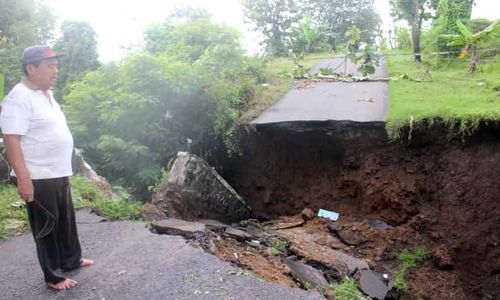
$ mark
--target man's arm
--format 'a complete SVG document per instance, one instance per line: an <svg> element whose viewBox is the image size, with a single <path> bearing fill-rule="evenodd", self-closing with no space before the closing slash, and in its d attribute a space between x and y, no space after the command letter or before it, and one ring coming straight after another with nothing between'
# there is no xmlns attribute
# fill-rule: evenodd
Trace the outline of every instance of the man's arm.
<svg viewBox="0 0 500 300"><path fill-rule="evenodd" d="M24 157L20 143L21 135L4 135L3 138L6 151L7 155L7 159L12 168L13 168L16 175L18 192L21 198L27 202L33 201L34 191L30 175L25 163Z"/></svg>

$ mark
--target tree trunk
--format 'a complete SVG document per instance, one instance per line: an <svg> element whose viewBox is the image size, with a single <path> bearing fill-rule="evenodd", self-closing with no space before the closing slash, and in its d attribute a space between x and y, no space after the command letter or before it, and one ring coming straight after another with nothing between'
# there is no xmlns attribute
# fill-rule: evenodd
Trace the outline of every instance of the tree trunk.
<svg viewBox="0 0 500 300"><path fill-rule="evenodd" d="M476 69L477 65L477 56L476 47L473 43L471 46L471 57L468 72L470 74L474 73Z"/></svg>
<svg viewBox="0 0 500 300"><path fill-rule="evenodd" d="M420 24L421 24L419 11L420 1L421 0L413 0L414 2L413 22L412 23L412 38L413 50L415 57L415 61L417 62L421 62L420 47Z"/></svg>

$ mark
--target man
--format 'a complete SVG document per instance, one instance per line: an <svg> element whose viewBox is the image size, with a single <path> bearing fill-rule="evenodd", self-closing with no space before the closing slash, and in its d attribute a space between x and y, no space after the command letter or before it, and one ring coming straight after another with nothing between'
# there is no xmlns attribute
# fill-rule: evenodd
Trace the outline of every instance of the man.
<svg viewBox="0 0 500 300"><path fill-rule="evenodd" d="M25 49L21 59L25 76L3 100L0 121L8 161L13 170L11 174L21 198L26 201L30 226L35 240L38 258L47 284L51 289L62 290L74 287L78 283L74 280L57 275L56 270L68 271L81 267L92 265L95 261L88 259L82 259L75 219L75 215L70 192L69 178L72 174L71 160L73 149L73 139L66 122L65 117L54 97L51 89L57 80L59 56L48 46L33 46Z"/></svg>

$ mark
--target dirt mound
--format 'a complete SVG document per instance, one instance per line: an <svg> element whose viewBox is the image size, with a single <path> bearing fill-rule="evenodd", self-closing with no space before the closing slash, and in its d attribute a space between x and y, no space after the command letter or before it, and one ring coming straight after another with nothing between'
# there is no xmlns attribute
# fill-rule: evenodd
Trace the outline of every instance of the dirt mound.
<svg viewBox="0 0 500 300"><path fill-rule="evenodd" d="M343 128L322 124L304 126L296 125L260 127L247 138L243 157L236 161L224 174L232 186L245 198L256 214L266 218L298 214L306 206L316 211L321 208L339 212L341 216L340 226L354 226L357 231L351 241L356 243L364 239L369 242L349 246L353 254L369 259L374 267L391 273L398 265L397 256L402 250L423 246L432 253L432 257L418 269L410 272L409 295L431 299L494 299L500 297L497 278L500 271L500 133L497 129L487 136L469 143L456 142L428 144L411 147L388 143L382 128L376 126ZM383 220L395 228L382 234L374 231L364 223L367 218Z"/></svg>

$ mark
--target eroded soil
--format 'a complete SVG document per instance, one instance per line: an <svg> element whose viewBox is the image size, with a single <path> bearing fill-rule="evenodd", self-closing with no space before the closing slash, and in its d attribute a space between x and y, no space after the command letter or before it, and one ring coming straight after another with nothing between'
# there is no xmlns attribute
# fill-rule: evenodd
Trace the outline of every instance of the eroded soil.
<svg viewBox="0 0 500 300"><path fill-rule="evenodd" d="M334 224L338 228L332 232L329 228L334 222L316 218L298 227L273 231L292 243L283 255L295 255L312 266L322 259L318 253L308 253L307 244L340 251L365 260L372 269L393 275L399 264L397 257L403 250L423 246L432 254L421 266L410 272L408 277L409 289L402 299L498 299L500 295L500 149L500 133L497 129L485 135L464 141L435 142L407 146L388 142L382 128L351 127L347 129L322 125L315 128L301 125L265 127L258 128L247 137L243 157L233 162L232 167L226 169L225 176L231 184L246 200L262 220L272 220L277 217L298 215L306 207L316 211L321 208L339 212L341 218ZM270 255L267 249L257 250L245 243L222 239L218 241L219 257L234 262L234 252L239 256L239 263L265 279L293 286L301 284L294 281L278 255ZM367 224L367 219L382 220L394 228L378 229ZM310 243L299 242L297 237L306 235Z"/></svg>

